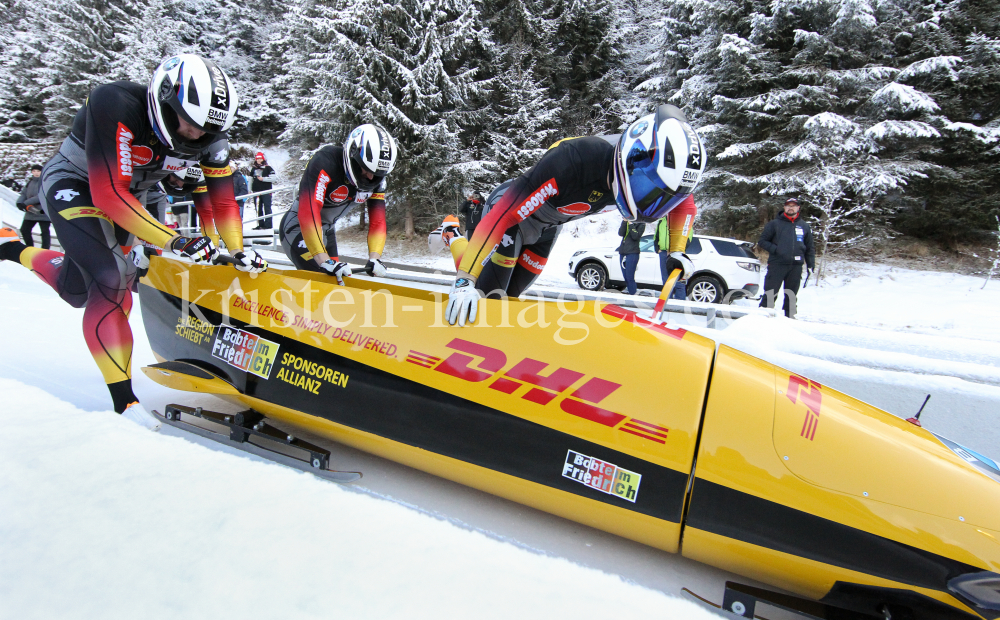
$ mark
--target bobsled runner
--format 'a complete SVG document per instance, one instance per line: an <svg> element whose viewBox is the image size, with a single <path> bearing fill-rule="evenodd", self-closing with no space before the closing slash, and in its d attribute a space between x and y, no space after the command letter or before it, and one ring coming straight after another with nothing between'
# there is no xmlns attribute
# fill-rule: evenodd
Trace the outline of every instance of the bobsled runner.
<svg viewBox="0 0 1000 620"><path fill-rule="evenodd" d="M354 277L344 287L317 273L276 270L253 276L220 266L198 266L156 257L139 290L147 336L160 364L143 370L158 383L179 389L213 394L286 425L557 515L770 584L838 617L947 619L1000 617L1000 471L992 460L837 391L699 335L599 301L483 300L476 325L459 329L443 323L444 287ZM727 589L728 610L753 615L748 587Z"/></svg>

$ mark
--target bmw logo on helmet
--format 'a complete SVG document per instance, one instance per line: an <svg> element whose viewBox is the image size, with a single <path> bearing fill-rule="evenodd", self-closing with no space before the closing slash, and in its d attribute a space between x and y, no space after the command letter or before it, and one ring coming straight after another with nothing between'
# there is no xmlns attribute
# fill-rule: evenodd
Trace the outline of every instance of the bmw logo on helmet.
<svg viewBox="0 0 1000 620"><path fill-rule="evenodd" d="M633 125L629 133L629 138L637 138L645 132L648 126L648 121L641 119Z"/></svg>

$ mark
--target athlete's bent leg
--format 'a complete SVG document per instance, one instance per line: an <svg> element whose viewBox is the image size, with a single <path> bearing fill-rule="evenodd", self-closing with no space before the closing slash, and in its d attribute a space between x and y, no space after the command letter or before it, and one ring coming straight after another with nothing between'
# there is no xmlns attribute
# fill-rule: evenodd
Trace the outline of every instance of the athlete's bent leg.
<svg viewBox="0 0 1000 620"><path fill-rule="evenodd" d="M125 256L121 246L130 243L131 235L113 224L102 211L93 207L88 184L78 179L43 179L44 200L49 215L65 250L65 257L50 251L24 251L21 263L29 262L33 271L57 290L62 297L77 306L85 290L86 296L83 329L85 340L109 388L116 412L122 412L137 399L132 391L131 374L132 335L128 322L128 312L131 308L131 294L127 286L135 276L135 267Z"/></svg>

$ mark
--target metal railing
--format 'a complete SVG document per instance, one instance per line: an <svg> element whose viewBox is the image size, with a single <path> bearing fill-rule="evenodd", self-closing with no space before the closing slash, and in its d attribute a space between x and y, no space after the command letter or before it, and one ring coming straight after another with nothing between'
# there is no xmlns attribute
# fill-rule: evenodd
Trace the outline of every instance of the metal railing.
<svg viewBox="0 0 1000 620"><path fill-rule="evenodd" d="M657 297L626 297L610 293L571 292L545 287L531 286L521 297L525 299L540 299L574 301L597 301L639 310L652 310ZM718 328L740 317L752 314L774 316L775 310L708 304L671 300L664 309L669 313L704 316L708 327ZM383 262L391 270L388 277L396 280L435 285L450 285L456 272L393 262ZM283 254L279 238L280 231L274 229L270 232L244 233L244 247L272 251ZM0 185L0 208L13 210L18 194ZM355 266L363 267L369 259L341 255L340 260ZM294 186L284 186L236 197L241 200L256 196L285 190ZM283 257L266 257L270 264L294 268L293 262ZM271 218L282 218L284 211L272 214L243 220L244 224ZM184 201L171 206L193 206L193 201ZM3 225L19 228L3 217ZM59 248L58 240L53 234L52 247ZM177 231L200 230L196 227L186 227Z"/></svg>
<svg viewBox="0 0 1000 620"><path fill-rule="evenodd" d="M274 226L269 234L263 231L259 234L244 232L244 247L251 246L257 249L267 249L281 252L279 232ZM286 185L266 190L258 191L235 197L237 201L248 199L263 195L271 194L295 188L295 185ZM285 211L270 214L251 218L241 218L244 225L248 223L261 221L274 218L279 219L284 215ZM193 201L181 201L168 204L168 208L183 206L188 206L188 222L192 221L193 205ZM195 226L177 227L178 233L187 232L200 232L200 227ZM261 239L268 239L267 243L260 243Z"/></svg>

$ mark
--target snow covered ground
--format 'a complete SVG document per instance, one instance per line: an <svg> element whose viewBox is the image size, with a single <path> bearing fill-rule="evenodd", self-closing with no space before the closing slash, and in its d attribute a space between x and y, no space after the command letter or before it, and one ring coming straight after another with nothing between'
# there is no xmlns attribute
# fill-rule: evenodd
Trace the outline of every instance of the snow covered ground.
<svg viewBox="0 0 1000 620"><path fill-rule="evenodd" d="M678 597L682 585L718 601L725 573L344 448L334 453L333 466L366 472L360 484L345 488L166 434L151 434L110 413L108 395L80 334L80 316L22 267L0 262L0 314L4 326L0 374L0 619L119 617L368 617L707 617L708 611ZM981 288L982 279L872 265L835 264L826 283L801 291L799 321L749 316L722 330L693 329L905 417L914 414L928 392L933 395L921 418L926 427L992 457L1000 456L1000 336L1000 281ZM559 268L577 248L615 242L614 230L597 219L563 232L543 283L572 287L571 277ZM161 388L136 371L136 391L151 409L176 401L224 410L230 406L210 397L183 395ZM131 320L136 338L133 368L153 362L137 305ZM390 256L392 260L448 264L448 257Z"/></svg>
<svg viewBox="0 0 1000 620"><path fill-rule="evenodd" d="M0 368L0 588L0 618L96 618L323 617L364 618L659 617L708 618L711 614L691 603L543 550L543 541L517 540L462 522L462 516L435 514L398 496L403 487L387 493L362 459L351 463L367 473L358 487L341 487L292 470L209 449L185 439L148 432L111 413L102 380L83 343L79 312L60 302L48 288L19 266L0 262L0 315L5 329ZM435 479L428 488L443 488L475 502L501 504L505 520L531 510ZM537 516L542 528L565 528L582 546L615 538L547 515ZM175 398L136 372L136 392L153 408ZM155 362L144 337L138 305L131 320L137 336L133 367ZM642 547L628 562L641 566L660 555ZM412 470L395 465L399 478L414 478ZM708 569L692 564L695 575Z"/></svg>

